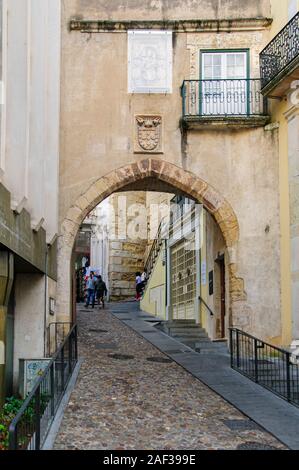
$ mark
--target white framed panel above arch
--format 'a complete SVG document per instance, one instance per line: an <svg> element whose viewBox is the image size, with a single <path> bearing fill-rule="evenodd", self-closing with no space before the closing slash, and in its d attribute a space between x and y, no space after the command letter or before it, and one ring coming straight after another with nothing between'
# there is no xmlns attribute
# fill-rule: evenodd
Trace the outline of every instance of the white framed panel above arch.
<svg viewBox="0 0 299 470"><path fill-rule="evenodd" d="M130 30L128 33L128 93L153 93L168 94L172 93L172 74L173 58L172 31L164 31L148 30L136 31Z"/></svg>

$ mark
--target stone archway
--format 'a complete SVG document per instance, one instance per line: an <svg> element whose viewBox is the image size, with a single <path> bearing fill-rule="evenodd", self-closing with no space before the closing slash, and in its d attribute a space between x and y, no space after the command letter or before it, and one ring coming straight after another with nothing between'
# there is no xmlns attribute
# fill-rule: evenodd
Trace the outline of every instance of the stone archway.
<svg viewBox="0 0 299 470"><path fill-rule="evenodd" d="M70 289L71 283L71 257L76 235L83 220L93 208L113 193L131 184L150 178L155 178L177 189L201 203L213 216L221 229L229 254L229 272L230 296L232 302L246 299L243 280L237 277L236 247L239 237L239 226L237 218L230 204L210 185L194 174L180 168L175 165L157 158L149 158L141 161L129 164L101 177L95 182L90 187L85 193L81 195L69 209L62 223L58 240L58 276L57 299L57 313L59 321L69 321L71 313Z"/></svg>

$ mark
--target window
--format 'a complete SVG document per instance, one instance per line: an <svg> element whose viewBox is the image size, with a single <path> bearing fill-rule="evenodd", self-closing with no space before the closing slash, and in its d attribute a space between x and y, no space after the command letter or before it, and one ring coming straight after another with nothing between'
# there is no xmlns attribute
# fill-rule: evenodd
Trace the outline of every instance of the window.
<svg viewBox="0 0 299 470"><path fill-rule="evenodd" d="M247 96L248 92L247 88L248 84L247 79L247 51L236 51L216 52L202 52L202 84L200 96L202 114L209 115L240 115L247 114Z"/></svg>
<svg viewBox="0 0 299 470"><path fill-rule="evenodd" d="M247 61L247 54L244 50L244 52L206 53L202 53L203 67L203 79L245 79L247 75L247 69L246 65Z"/></svg>

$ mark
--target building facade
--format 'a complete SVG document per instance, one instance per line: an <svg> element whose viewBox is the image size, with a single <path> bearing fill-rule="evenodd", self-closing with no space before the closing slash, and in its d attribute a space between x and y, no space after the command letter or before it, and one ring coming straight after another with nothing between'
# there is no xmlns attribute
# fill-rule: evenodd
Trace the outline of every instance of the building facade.
<svg viewBox="0 0 299 470"><path fill-rule="evenodd" d="M2 88L0 178L0 382L2 396L9 393L17 379L19 358L44 357L47 326L53 321L73 321L73 276L75 240L87 214L108 197L116 198L123 193L130 194L134 203L142 192L148 191L158 199L165 194L189 199L203 205L204 209L200 225L202 246L201 259L184 259L183 270L198 270L196 283L190 281L191 303L185 291L182 304L185 316L193 313L213 338L225 336L230 325L276 344L296 347L299 339L298 292L298 134L298 0L229 0L180 1L64 0L62 9L60 0L2 0L0 4L1 18L1 72ZM133 244L127 239L116 240L110 245L111 286L120 298L126 289L133 289L133 270L145 262L152 248L152 240L148 238ZM167 257L159 256L160 270L156 277L149 308L169 316L170 298L179 299L181 287L178 283L183 241L166 246ZM199 297L216 313L213 320ZM171 281L168 260L176 268ZM171 313L180 316L179 301ZM186 314L188 301L194 306ZM220 302L224 291L225 305Z"/></svg>
<svg viewBox="0 0 299 470"><path fill-rule="evenodd" d="M299 74L298 70L299 50L299 2L295 0L278 1L274 0L270 1L272 23L268 33L268 43L265 48L260 54L260 61L263 95L269 99L268 106L271 123L265 128L270 131L278 133L279 193L280 251L281 324L283 333L282 337L272 338L272 342L277 342L287 347L291 345L292 349L298 348L298 320L298 294L299 290L298 275L298 173L299 152L298 139L299 134L298 123L298 84Z"/></svg>
<svg viewBox="0 0 299 470"><path fill-rule="evenodd" d="M50 0L34 1L1 0L0 4L1 18L1 77L2 83L1 122L0 187L0 400L9 395L17 388L18 380L19 358L44 358L47 324L55 318L50 313L49 303L55 301L57 272L56 261L56 239L58 231L59 123L60 89L60 2Z"/></svg>
<svg viewBox="0 0 299 470"><path fill-rule="evenodd" d="M299 250L299 216L298 209L299 187L298 182L299 166L299 119L298 115L299 103L298 89L299 71L299 4L298 0L287 0L283 2L272 0L271 7L273 22L269 37L269 43L261 53L260 57L264 96L269 98L272 129L276 127L279 137L279 176L281 243L281 298L282 320L286 333L287 340L285 344L291 343L294 348L298 347L299 329L299 317L298 313L299 303Z"/></svg>
<svg viewBox="0 0 299 470"><path fill-rule="evenodd" d="M226 273L230 323L265 339L285 344L289 340L281 319L281 303L280 248L278 130L268 126L271 118L261 91L259 55L269 40L272 21L270 1L237 1L221 3L217 0L197 3L191 2L145 2L141 5L134 2L86 2L71 0L65 3L62 19L62 108L61 119L60 226L58 265L59 279L59 315L62 320L70 317L69 293L70 275L66 260L70 259L75 234L87 212L111 193L122 190L155 190L163 192L181 193L202 203L218 225L225 241Z"/></svg>
<svg viewBox="0 0 299 470"><path fill-rule="evenodd" d="M74 260L78 278L82 278L82 271L88 259L90 269L100 274L105 281L108 289L108 299L115 301L134 298L136 294L136 272L143 272L150 251L156 236L161 218L169 216L170 208L170 201L173 196L167 193L134 191L129 191L113 194L106 199L93 210L84 221L77 235L74 250ZM82 282L79 282L80 295L76 297L82 301L83 295Z"/></svg>
<svg viewBox="0 0 299 470"><path fill-rule="evenodd" d="M148 280L141 304L142 309L170 323L180 320L192 320L203 327L211 339L223 339L227 337L227 332L231 321L229 309L229 292L225 289L228 283L226 269L228 262L226 254L225 242L219 228L208 211L194 201L181 196L172 198L170 222L164 225L160 231L147 261L148 269Z"/></svg>

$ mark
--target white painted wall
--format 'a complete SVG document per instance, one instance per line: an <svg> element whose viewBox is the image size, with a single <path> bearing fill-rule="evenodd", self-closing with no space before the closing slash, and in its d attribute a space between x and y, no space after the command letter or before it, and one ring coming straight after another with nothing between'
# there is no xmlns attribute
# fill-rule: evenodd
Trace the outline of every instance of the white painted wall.
<svg viewBox="0 0 299 470"><path fill-rule="evenodd" d="M108 274L109 270L109 255L110 243L109 239L111 235L110 230L110 208L109 197L94 209L95 220L93 222L93 232L91 237L90 258L90 263L93 268L99 269L101 275L106 284L109 296L109 278Z"/></svg>
<svg viewBox="0 0 299 470"><path fill-rule="evenodd" d="M288 18L289 20L293 18L297 12L298 10L298 0L289 0L288 7Z"/></svg>
<svg viewBox="0 0 299 470"><path fill-rule="evenodd" d="M44 275L24 273L26 274L16 274L15 285L15 303L14 336L14 386L16 387L18 383L19 363L19 358L42 358L44 355L44 312L45 290L45 280Z"/></svg>
<svg viewBox="0 0 299 470"><path fill-rule="evenodd" d="M60 99L60 48L61 0L3 0L3 46L2 55L5 102L2 108L2 125L0 171L0 180L11 193L13 209L21 210L24 206L31 214L33 228L42 225L46 230L48 243L52 241L57 232L58 222L58 182L59 160L59 121Z"/></svg>

